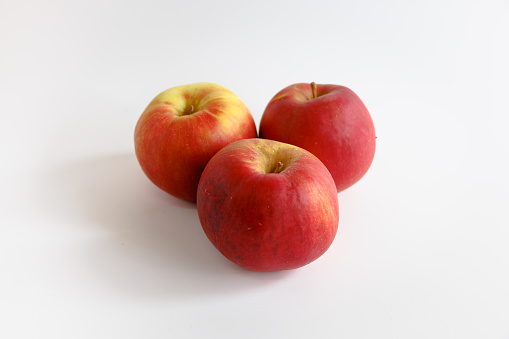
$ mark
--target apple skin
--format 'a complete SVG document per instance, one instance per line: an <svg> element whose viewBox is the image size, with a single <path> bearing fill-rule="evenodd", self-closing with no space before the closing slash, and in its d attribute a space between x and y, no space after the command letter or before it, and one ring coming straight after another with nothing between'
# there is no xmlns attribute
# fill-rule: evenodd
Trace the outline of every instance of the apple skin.
<svg viewBox="0 0 509 339"><path fill-rule="evenodd" d="M220 150L208 163L200 180L198 191L197 210L202 227L211 243L227 258L241 267L255 271L275 271L299 268L312 262L324 254L331 244L337 232L339 217L337 193L333 179L324 165L310 152L295 146L270 140L258 139L249 139L235 142Z"/></svg>
<svg viewBox="0 0 509 339"><path fill-rule="evenodd" d="M164 191L178 198L189 201L196 201L197 186L202 172L205 166L215 153L225 146L237 140L256 137L257 135L255 123L250 112L244 103L231 91L217 84L204 82L170 88L156 96L144 111L138 121L135 129L134 138L136 155L141 167L146 175L153 183Z"/></svg>
<svg viewBox="0 0 509 339"><path fill-rule="evenodd" d="M260 137L287 143L301 147L311 152L321 160L332 174L338 192L343 191L357 182L363 177L370 167L374 158L376 142L375 128L371 117L367 109L361 100L353 91L346 87L338 85L319 85L299 83L287 87L276 94L268 104L261 119L259 133ZM317 86L314 98L312 86Z"/></svg>

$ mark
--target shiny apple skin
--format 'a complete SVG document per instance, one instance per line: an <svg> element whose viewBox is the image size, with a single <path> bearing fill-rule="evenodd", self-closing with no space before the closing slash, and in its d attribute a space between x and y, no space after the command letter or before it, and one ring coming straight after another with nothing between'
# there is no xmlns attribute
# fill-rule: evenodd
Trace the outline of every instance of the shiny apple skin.
<svg viewBox="0 0 509 339"><path fill-rule="evenodd" d="M249 139L235 142L225 147L212 158L205 168L198 187L197 209L202 227L211 243L228 259L244 268L255 271L275 271L299 268L312 262L325 253L333 241L338 229L339 213L337 194L334 182L326 167L312 154L298 147L270 140L256 139ZM274 173L279 166L278 162L283 163L282 172Z"/></svg>
<svg viewBox="0 0 509 339"><path fill-rule="evenodd" d="M156 96L142 114L136 126L134 136L136 156L144 172L153 183L164 191L178 198L189 201L196 201L197 186L202 172L205 166L215 153L228 144L241 139L257 137L256 127L252 115L244 103L231 91L219 85L212 83L196 83L168 89Z"/></svg>
<svg viewBox="0 0 509 339"><path fill-rule="evenodd" d="M311 152L321 160L332 174L338 192L345 190L360 180L367 172L373 162L376 145L376 139L375 128L371 116L363 102L353 91L346 87L338 85L317 85L317 97L313 98L312 87L306 83L299 83L287 87L276 94L266 107L261 120L259 134L261 138L275 140L301 147Z"/></svg>

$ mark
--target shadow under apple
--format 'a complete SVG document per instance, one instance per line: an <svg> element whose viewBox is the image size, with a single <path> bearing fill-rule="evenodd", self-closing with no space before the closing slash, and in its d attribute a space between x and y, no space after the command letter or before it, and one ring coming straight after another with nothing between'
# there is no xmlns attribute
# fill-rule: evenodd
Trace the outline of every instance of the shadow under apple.
<svg viewBox="0 0 509 339"><path fill-rule="evenodd" d="M269 283L280 281L292 272L261 273L245 270L228 261L210 244L201 227L195 204L176 199L155 187L141 171L134 154L124 154L81 161L50 172L45 188L54 192L48 200L48 206L59 219L69 225L85 225L98 234L88 241L78 264L90 270L89 274L97 275L116 292L144 298L160 298L185 299L213 294L233 293L261 287Z"/></svg>

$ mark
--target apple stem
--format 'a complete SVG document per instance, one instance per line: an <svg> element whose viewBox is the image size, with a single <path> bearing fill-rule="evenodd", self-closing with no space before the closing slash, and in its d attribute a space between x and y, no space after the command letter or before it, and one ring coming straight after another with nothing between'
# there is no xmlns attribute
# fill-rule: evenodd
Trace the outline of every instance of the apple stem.
<svg viewBox="0 0 509 339"><path fill-rule="evenodd" d="M310 85L312 90L313 100L315 97L316 99L318 95L317 94L317 86L315 82L311 82Z"/></svg>
<svg viewBox="0 0 509 339"><path fill-rule="evenodd" d="M188 105L190 106L186 106L184 110L182 111L181 115L185 116L188 115L193 114L194 112L194 106L192 105Z"/></svg>
<svg viewBox="0 0 509 339"><path fill-rule="evenodd" d="M277 166L274 172L275 173L280 173L284 165L282 162L278 162Z"/></svg>

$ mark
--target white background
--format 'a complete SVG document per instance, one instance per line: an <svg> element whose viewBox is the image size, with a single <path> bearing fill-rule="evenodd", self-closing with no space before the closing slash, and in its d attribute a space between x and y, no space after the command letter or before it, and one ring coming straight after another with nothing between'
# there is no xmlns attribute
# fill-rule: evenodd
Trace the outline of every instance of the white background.
<svg viewBox="0 0 509 339"><path fill-rule="evenodd" d="M503 1L102 1L0 1L0 338L509 338L509 194L508 167L509 87L509 2ZM287 272L259 273L242 270L222 257L207 240L199 223L195 205L176 200L149 183L134 157L133 132L139 115L156 94L172 86L210 80L231 89L249 106L258 125L265 106L277 91L295 82L335 83L351 87L363 100L374 118L378 139L374 163L364 179L340 195L340 231L330 250L319 260L303 268Z"/></svg>

